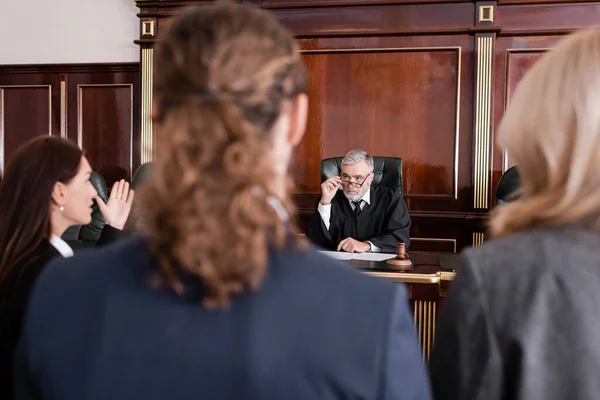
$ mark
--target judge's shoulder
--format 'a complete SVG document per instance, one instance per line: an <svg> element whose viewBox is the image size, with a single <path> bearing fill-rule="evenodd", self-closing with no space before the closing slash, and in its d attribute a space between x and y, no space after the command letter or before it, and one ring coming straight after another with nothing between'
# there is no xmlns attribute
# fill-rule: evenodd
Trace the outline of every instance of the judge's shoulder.
<svg viewBox="0 0 600 400"><path fill-rule="evenodd" d="M402 198L402 194L398 190L383 186L378 186L374 187L374 185L372 188L374 195L381 199L388 200L391 202Z"/></svg>

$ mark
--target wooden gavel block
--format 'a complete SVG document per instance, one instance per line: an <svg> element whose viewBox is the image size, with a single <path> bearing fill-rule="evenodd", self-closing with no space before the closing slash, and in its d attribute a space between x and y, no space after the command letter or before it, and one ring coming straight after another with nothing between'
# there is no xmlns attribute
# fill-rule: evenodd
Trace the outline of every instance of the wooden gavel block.
<svg viewBox="0 0 600 400"><path fill-rule="evenodd" d="M387 260L387 264L392 266L396 269L404 270L408 270L412 268L412 263L406 251L406 243L399 242L397 246L397 253L396 257Z"/></svg>

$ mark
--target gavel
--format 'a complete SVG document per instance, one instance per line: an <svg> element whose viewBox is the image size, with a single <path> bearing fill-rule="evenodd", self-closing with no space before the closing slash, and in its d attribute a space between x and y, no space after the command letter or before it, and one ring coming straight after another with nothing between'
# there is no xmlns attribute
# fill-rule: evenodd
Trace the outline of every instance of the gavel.
<svg viewBox="0 0 600 400"><path fill-rule="evenodd" d="M406 250L406 243L398 242L396 250L396 257L387 260L387 264L392 266L396 269L404 270L408 270L412 268L412 263Z"/></svg>

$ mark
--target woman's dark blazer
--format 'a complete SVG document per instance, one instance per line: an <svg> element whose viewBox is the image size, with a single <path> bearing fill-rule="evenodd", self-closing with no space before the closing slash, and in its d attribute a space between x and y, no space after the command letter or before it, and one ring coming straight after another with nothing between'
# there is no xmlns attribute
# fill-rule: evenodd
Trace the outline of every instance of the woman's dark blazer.
<svg viewBox="0 0 600 400"><path fill-rule="evenodd" d="M19 339L24 315L26 310L31 290L37 278L45 266L54 258L62 256L48 241L44 241L33 255L15 268L16 274L12 279L0 286L0 399L12 399L13 361L15 348ZM122 235L121 231L106 224L97 243L97 247L114 242Z"/></svg>

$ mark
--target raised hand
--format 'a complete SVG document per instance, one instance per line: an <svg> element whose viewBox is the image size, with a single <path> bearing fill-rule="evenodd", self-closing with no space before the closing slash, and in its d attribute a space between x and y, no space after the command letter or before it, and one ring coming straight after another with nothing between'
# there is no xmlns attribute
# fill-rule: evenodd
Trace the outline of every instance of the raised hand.
<svg viewBox="0 0 600 400"><path fill-rule="evenodd" d="M327 180L321 184L321 188L322 194L320 202L323 205L329 205L334 197L337 191L341 184L341 179L338 175Z"/></svg>
<svg viewBox="0 0 600 400"><path fill-rule="evenodd" d="M114 183L107 204L97 195L95 199L104 218L106 223L114 228L122 230L128 218L131 208L134 195L134 191L129 189L129 183L122 179L119 181Z"/></svg>

